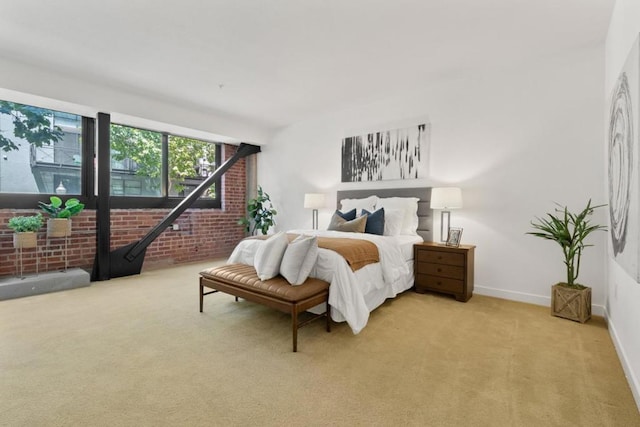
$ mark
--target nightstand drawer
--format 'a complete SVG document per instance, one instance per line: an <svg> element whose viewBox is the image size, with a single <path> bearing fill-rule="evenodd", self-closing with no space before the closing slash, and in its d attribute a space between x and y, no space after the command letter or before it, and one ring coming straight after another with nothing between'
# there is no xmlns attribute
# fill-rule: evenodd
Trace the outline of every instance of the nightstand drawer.
<svg viewBox="0 0 640 427"><path fill-rule="evenodd" d="M416 274L426 274L436 276L443 277L460 280L464 280L465 275L465 271L464 267L454 266L455 265L435 264L422 262L418 262Z"/></svg>
<svg viewBox="0 0 640 427"><path fill-rule="evenodd" d="M464 266L465 260L465 255L461 253L455 253L439 251L425 250L419 250L417 254L417 258L419 262L428 262L433 263L453 265L460 266Z"/></svg>
<svg viewBox="0 0 640 427"><path fill-rule="evenodd" d="M416 282L415 284L417 288L428 288L433 290L450 292L459 293L463 293L463 287L464 283L462 280L458 280L424 274L416 274Z"/></svg>

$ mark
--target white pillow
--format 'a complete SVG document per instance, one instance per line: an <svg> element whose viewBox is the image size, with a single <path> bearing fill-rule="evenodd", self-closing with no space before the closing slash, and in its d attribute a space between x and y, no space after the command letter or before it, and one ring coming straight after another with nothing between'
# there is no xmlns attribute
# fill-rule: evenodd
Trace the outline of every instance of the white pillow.
<svg viewBox="0 0 640 427"><path fill-rule="evenodd" d="M288 239L285 233L281 231L273 235L263 242L258 248L255 255L254 264L258 277L262 280L268 280L278 275L283 256L288 244Z"/></svg>
<svg viewBox="0 0 640 427"><path fill-rule="evenodd" d="M385 213L384 236L395 236L399 235L402 229L403 222L404 218L404 211L399 209L385 209Z"/></svg>
<svg viewBox="0 0 640 427"><path fill-rule="evenodd" d="M385 212L388 210L399 209L403 211L404 213L400 235L417 235L418 221L419 223L417 212L419 199L414 197L392 197L388 198L378 198L377 208L385 207Z"/></svg>
<svg viewBox="0 0 640 427"><path fill-rule="evenodd" d="M284 254L280 267L280 274L292 285L300 285L304 283L309 275L316 262L318 254L318 249L317 236L312 236L300 235L288 245Z"/></svg>
<svg viewBox="0 0 640 427"><path fill-rule="evenodd" d="M227 261L227 264L244 264L253 266L255 263L255 255L257 250L264 242L264 241L256 239L243 240L243 241L235 247L232 253Z"/></svg>
<svg viewBox="0 0 640 427"><path fill-rule="evenodd" d="M370 212L374 212L378 197L374 195L366 198L358 199L342 199L340 202L342 207L341 212L347 212L355 208L359 217L361 212L363 208L364 209Z"/></svg>

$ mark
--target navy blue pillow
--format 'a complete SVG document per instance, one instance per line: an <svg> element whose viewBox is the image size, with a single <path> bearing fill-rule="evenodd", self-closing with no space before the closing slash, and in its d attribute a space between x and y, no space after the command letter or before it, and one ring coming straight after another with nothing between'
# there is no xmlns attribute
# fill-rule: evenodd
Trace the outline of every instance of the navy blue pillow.
<svg viewBox="0 0 640 427"><path fill-rule="evenodd" d="M338 211L340 210L336 210L335 213L336 214L342 218L347 221L351 221L355 219L357 213L355 208L345 213Z"/></svg>
<svg viewBox="0 0 640 427"><path fill-rule="evenodd" d="M384 218L384 208L381 208L372 213L371 213L366 210L362 209L362 216L367 215L367 220L366 224L365 233L380 235L384 235L384 226L385 222Z"/></svg>

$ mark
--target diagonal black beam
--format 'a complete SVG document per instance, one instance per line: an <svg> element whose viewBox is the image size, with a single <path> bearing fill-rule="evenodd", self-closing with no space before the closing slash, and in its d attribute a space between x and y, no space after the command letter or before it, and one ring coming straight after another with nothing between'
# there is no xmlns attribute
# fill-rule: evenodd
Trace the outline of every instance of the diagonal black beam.
<svg viewBox="0 0 640 427"><path fill-rule="evenodd" d="M235 154L218 168L204 181L186 197L170 212L166 215L164 219L128 250L124 255L126 261L133 262L139 255L143 254L147 247L176 219L187 209L216 181L230 168L240 159L252 154L260 152L260 147L249 144L241 143L238 148Z"/></svg>

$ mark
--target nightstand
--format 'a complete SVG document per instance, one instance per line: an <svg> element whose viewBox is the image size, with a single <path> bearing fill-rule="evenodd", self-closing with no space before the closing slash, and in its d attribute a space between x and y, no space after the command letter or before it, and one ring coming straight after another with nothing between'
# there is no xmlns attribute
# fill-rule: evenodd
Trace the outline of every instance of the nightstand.
<svg viewBox="0 0 640 427"><path fill-rule="evenodd" d="M457 247L448 246L431 242L414 244L414 265L415 287L416 292L434 291L454 295L457 301L467 302L472 295L474 284L474 245L461 245Z"/></svg>

